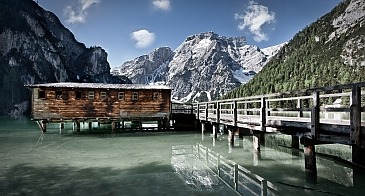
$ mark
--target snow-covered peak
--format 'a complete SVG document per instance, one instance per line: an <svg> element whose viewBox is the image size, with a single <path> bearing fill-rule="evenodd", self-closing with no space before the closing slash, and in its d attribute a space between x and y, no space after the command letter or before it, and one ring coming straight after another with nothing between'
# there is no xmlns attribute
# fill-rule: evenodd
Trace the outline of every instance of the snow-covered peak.
<svg viewBox="0 0 365 196"><path fill-rule="evenodd" d="M271 57L278 53L279 49L280 51L282 47L288 43L286 42L281 44L280 44L265 48L261 49L262 52L266 55L270 57Z"/></svg>
<svg viewBox="0 0 365 196"><path fill-rule="evenodd" d="M187 101L204 101L216 99L230 91L234 88L249 81L268 61L278 50L282 45L266 49L266 54L257 47L246 43L245 37L234 37L228 38L219 35L213 32L207 32L190 36L183 41L173 52L159 49L152 52L151 54L139 57L123 64L119 71L123 75L131 79L133 83L137 83L148 84L157 82L161 82L173 88L172 95L174 100L186 102Z"/></svg>

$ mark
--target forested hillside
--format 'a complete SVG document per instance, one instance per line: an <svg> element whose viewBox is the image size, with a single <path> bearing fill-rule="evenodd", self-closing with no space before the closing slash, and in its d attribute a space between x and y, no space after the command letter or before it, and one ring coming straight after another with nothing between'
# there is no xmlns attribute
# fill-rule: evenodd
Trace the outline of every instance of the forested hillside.
<svg viewBox="0 0 365 196"><path fill-rule="evenodd" d="M255 77L246 84L238 87L223 97L225 98L231 98L296 90L341 84L356 82L365 81L365 27L364 16L360 13L365 13L365 3L360 0L345 0L329 13L319 19L311 25L306 27L292 38L289 42Z"/></svg>

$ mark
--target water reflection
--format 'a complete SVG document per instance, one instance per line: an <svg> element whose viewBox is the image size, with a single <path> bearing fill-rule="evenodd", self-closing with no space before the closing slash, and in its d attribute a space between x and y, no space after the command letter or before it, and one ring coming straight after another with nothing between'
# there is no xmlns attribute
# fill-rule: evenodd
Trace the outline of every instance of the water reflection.
<svg viewBox="0 0 365 196"><path fill-rule="evenodd" d="M282 190L290 191L286 193L291 193L299 195L316 194L349 195L361 195L365 190L365 178L364 169L357 169L355 166L348 164L344 161L340 162L332 157L322 156L319 152L316 157L317 165L317 172L315 176L311 173L307 173L304 167L304 155L303 150L291 148L291 137L285 138L278 138L276 142L274 137L266 137L263 144L261 144L259 152L255 150L252 137L241 137L239 142L243 146L237 146L231 145L224 140L220 140L220 135L217 140L213 140L213 150L226 157L247 168L251 171L260 175L275 183L278 183ZM341 146L336 148L341 150L339 154L346 157L343 153L348 152L348 146ZM205 141L203 145L211 146Z"/></svg>

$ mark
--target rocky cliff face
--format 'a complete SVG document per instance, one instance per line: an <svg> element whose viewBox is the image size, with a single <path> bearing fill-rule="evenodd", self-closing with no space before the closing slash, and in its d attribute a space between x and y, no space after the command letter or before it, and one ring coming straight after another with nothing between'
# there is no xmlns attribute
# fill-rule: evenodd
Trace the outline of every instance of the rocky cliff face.
<svg viewBox="0 0 365 196"><path fill-rule="evenodd" d="M150 54L139 57L123 64L120 68L116 68L112 73L129 77L133 83L139 83L146 84L159 82L171 86L173 89L172 95L173 99L185 102L188 101L204 101L216 99L236 87L249 81L256 73L260 71L270 58L278 52L283 45L276 46L268 49L262 50L255 46L247 45L244 37L227 38L212 32L208 32L189 36L174 52L169 48L161 48L157 49Z"/></svg>
<svg viewBox="0 0 365 196"><path fill-rule="evenodd" d="M84 44L78 42L70 31L62 25L58 18L52 13L45 10L38 6L38 4L31 0L5 0L0 2L0 92L3 96L0 99L0 114L8 113L17 110L16 106L31 99L29 90L24 88L24 84L71 81L120 83L122 81L110 75L110 69L105 50L99 47L86 48Z"/></svg>

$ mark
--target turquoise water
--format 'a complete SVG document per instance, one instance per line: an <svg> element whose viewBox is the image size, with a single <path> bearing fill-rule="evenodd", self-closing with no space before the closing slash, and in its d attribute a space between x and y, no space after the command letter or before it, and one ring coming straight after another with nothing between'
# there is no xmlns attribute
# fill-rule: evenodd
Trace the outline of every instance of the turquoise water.
<svg viewBox="0 0 365 196"><path fill-rule="evenodd" d="M46 134L42 134L35 123L26 118L17 120L6 118L0 118L0 195L237 195L232 189L215 178L214 188L203 189L188 183L179 174L173 164L172 151L173 146L201 144L257 174L275 184L280 190L279 195L363 195L365 188L365 177L363 170L355 169L344 163L328 158L317 156L317 162L318 176L316 181L307 178L304 168L304 158L301 150L294 150L284 147L270 147L274 139L270 137L266 138L266 147L262 146L259 155L252 150L252 137L239 138L237 147L228 145L227 135L221 135L214 141L209 133L202 134L189 132L147 133L106 133L98 134L98 130L94 129L90 131L84 130L79 133L72 133L72 125L67 125L60 136L58 125L50 126ZM340 146L338 151L347 156L349 151L347 146ZM196 168L197 163L192 161L182 161L184 163ZM280 139L280 144L285 146L288 141L285 136ZM204 166L199 166L200 170L204 170ZM101 128L108 129L104 124ZM185 165L178 168L188 168Z"/></svg>

